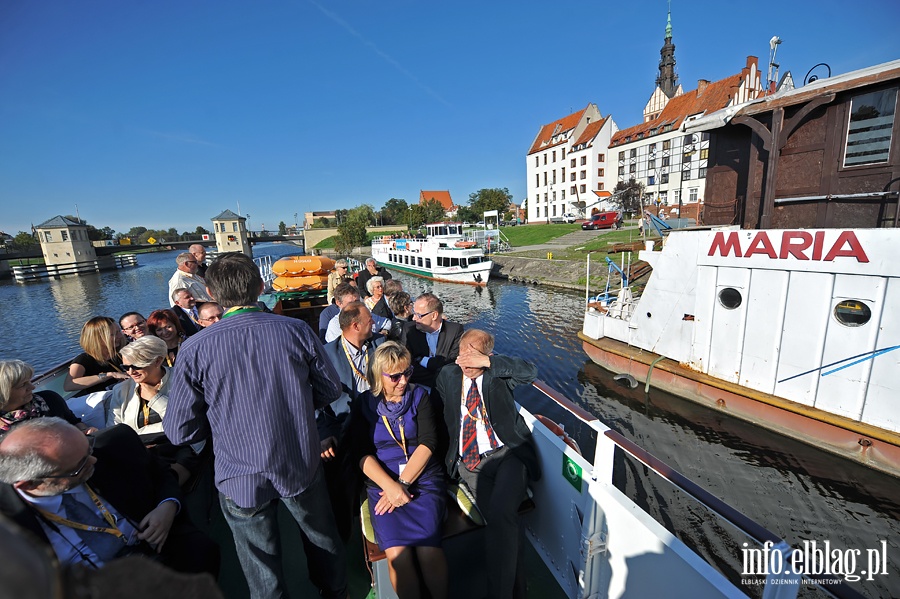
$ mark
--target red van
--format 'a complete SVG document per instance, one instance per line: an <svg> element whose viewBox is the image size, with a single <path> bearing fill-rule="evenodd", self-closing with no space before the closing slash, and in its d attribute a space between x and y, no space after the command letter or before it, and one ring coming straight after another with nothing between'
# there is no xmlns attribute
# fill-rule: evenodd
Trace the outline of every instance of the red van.
<svg viewBox="0 0 900 599"><path fill-rule="evenodd" d="M585 221L582 225L582 230L592 230L610 228L618 228L619 224L621 221L620 213L615 211L609 211L592 214L589 220Z"/></svg>

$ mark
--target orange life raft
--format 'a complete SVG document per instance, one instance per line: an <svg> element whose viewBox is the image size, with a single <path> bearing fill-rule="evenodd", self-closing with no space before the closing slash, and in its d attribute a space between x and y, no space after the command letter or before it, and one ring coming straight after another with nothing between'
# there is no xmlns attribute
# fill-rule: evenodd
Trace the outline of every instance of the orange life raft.
<svg viewBox="0 0 900 599"><path fill-rule="evenodd" d="M280 259L273 264L272 269L273 273L281 277L304 277L310 275L326 275L334 269L335 261L330 258L321 256L289 256Z"/></svg>
<svg viewBox="0 0 900 599"><path fill-rule="evenodd" d="M272 287L275 291L292 292L307 291L316 291L326 289L328 277L327 275L309 275L307 276L279 276L273 280Z"/></svg>

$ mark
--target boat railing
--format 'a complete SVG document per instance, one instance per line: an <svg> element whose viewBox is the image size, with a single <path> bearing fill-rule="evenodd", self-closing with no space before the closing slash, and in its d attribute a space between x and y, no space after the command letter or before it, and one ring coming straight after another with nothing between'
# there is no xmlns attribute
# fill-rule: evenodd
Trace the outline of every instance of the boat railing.
<svg viewBox="0 0 900 599"><path fill-rule="evenodd" d="M259 270L266 290L270 290L273 282L276 277L272 269L273 261L271 256L265 255L253 259Z"/></svg>
<svg viewBox="0 0 900 599"><path fill-rule="evenodd" d="M803 564L796 559L801 555L784 540L619 433L542 381L536 380L533 387L590 429L597 436L592 462L565 444L531 417L538 452L542 457L551 456L551 462L544 467L544 476L537 484L553 484L553 477L559 478L560 464L552 461L553 450L540 451L551 443L563 453L562 476L568 480L552 489L552 503L557 508L569 498L576 529L580 522L582 564L564 563L573 556L571 543L561 531L572 525L567 514L550 516L551 524L541 524L547 514L529 520L529 534L536 549L569 596L616 596L640 586L640 576L674 576L671 582L683 591L682 596L710 596L744 597L751 588L765 597L795 598L802 584L812 584L829 596L841 599L857 599L863 596L847 585L839 575L803 576ZM761 547L747 550L791 566L778 572L756 571L748 575L760 580L752 587L740 588L628 498L614 483L613 471L616 451L623 452L720 519ZM581 481L587 484L587 489L576 491L571 487L581 487ZM536 512L541 509L541 500L535 496ZM528 420L530 416L523 408L523 415Z"/></svg>

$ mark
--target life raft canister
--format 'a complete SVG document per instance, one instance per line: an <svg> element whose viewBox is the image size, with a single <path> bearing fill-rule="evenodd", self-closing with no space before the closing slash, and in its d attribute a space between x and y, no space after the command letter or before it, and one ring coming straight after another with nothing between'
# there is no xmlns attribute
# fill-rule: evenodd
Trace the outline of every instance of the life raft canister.
<svg viewBox="0 0 900 599"><path fill-rule="evenodd" d="M327 275L334 269L335 261L330 258L322 256L289 256L280 259L273 264L272 269L273 273L281 277L303 277L311 275Z"/></svg>
<svg viewBox="0 0 900 599"><path fill-rule="evenodd" d="M309 291L319 291L327 288L328 275L309 275L307 276L280 276L274 279L271 287L276 291L290 292Z"/></svg>

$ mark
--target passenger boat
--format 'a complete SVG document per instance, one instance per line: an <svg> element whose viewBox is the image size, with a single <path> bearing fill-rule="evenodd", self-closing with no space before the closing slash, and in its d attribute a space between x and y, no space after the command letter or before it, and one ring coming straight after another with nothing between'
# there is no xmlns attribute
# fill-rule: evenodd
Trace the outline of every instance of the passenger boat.
<svg viewBox="0 0 900 599"><path fill-rule="evenodd" d="M734 227L671 231L660 251L649 244L638 256L652 266L652 273L640 297L634 297L626 281L619 291L592 298L588 291L582 331L578 335L589 358L603 367L893 475L900 476L900 412L895 408L900 386L900 267L894 259L898 233L891 229L745 230Z"/></svg>
<svg viewBox="0 0 900 599"><path fill-rule="evenodd" d="M493 264L491 260L485 258L483 250L470 240L464 239L462 223L436 223L426 225L427 235L425 239L410 237L393 238L388 236L372 241L372 256L378 264L392 270L397 270L415 276L446 282L483 286L487 284Z"/></svg>

